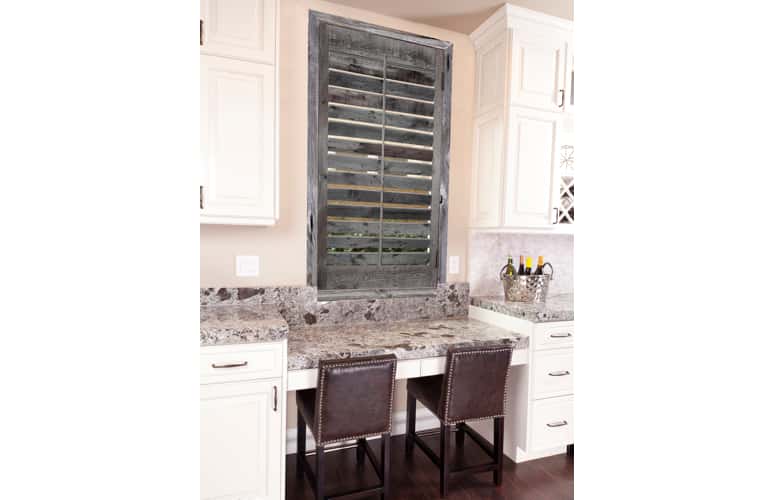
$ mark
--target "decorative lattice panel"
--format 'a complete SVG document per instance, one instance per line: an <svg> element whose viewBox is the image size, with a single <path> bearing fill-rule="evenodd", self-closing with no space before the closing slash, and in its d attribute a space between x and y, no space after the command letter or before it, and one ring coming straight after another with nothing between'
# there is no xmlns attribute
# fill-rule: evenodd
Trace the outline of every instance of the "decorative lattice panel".
<svg viewBox="0 0 770 500"><path fill-rule="evenodd" d="M562 224L574 224L574 147L570 145L565 145L561 147L560 156L560 184L559 211L557 223Z"/></svg>

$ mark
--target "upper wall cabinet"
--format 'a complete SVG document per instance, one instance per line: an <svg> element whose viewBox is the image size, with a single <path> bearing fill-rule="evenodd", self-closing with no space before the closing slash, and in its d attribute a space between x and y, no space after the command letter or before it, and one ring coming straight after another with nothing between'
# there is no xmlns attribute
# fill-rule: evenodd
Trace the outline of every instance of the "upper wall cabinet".
<svg viewBox="0 0 770 500"><path fill-rule="evenodd" d="M552 228L558 222L560 185L559 168L561 137L565 121L572 109L570 102L573 94L571 72L571 22L506 4L471 34L476 52L476 84L473 155L472 226L479 228L511 229Z"/></svg>
<svg viewBox="0 0 770 500"><path fill-rule="evenodd" d="M266 63L275 63L276 17L276 0L201 0L201 34L202 38L201 53Z"/></svg>
<svg viewBox="0 0 770 500"><path fill-rule="evenodd" d="M201 224L273 225L278 220L278 152L276 35L277 5L276 0L203 0L201 4L201 54L200 58L201 120L201 141L200 206Z"/></svg>

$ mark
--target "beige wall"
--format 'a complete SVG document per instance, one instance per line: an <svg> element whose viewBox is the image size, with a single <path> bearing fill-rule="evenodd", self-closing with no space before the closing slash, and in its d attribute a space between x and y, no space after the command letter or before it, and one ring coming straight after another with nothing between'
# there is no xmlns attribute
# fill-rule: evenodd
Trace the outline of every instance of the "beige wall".
<svg viewBox="0 0 770 500"><path fill-rule="evenodd" d="M306 181L308 13L311 9L449 41L454 43L454 59L452 81L452 116L450 162L448 256L460 256L461 274L447 275L448 281L466 281L468 218L470 204L471 132L474 74L474 55L472 45L467 35L377 14L328 2L313 0L280 0L280 219L274 227L200 226L201 287L272 285L304 285L306 266ZM240 278L235 276L235 255L260 255L260 276L256 278Z"/></svg>

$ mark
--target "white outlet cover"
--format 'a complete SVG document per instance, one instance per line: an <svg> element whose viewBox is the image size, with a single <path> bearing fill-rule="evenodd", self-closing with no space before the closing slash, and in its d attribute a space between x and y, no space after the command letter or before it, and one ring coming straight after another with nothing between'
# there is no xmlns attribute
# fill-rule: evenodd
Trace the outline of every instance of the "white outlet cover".
<svg viewBox="0 0 770 500"><path fill-rule="evenodd" d="M240 277L257 277L259 274L259 256L236 256L236 275Z"/></svg>
<svg viewBox="0 0 770 500"><path fill-rule="evenodd" d="M459 256L450 256L448 262L448 268L449 266L448 273L451 274L459 274L460 270L460 260Z"/></svg>

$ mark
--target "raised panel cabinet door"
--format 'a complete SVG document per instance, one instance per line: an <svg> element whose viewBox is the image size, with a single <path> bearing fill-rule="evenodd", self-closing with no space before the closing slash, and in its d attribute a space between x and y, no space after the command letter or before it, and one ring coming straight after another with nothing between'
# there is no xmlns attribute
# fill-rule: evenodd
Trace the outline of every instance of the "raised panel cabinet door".
<svg viewBox="0 0 770 500"><path fill-rule="evenodd" d="M276 0L201 0L201 19L203 23L202 44L200 48L202 53L271 64L275 64L276 4Z"/></svg>
<svg viewBox="0 0 770 500"><path fill-rule="evenodd" d="M563 111L567 101L566 74L566 57L567 43L565 35L559 30L520 28L514 28L512 52L511 104L533 107L549 111Z"/></svg>
<svg viewBox="0 0 770 500"><path fill-rule="evenodd" d="M500 225L502 209L502 195L504 182L503 161L504 115L501 109L475 119L474 126L473 190L472 194L473 218L472 225L480 227L492 227Z"/></svg>
<svg viewBox="0 0 770 500"><path fill-rule="evenodd" d="M475 112L477 116L498 108L504 104L507 72L506 64L507 44L508 34L504 31L500 36L491 41L477 51L476 86L476 108Z"/></svg>
<svg viewBox="0 0 770 500"><path fill-rule="evenodd" d="M202 500L280 500L284 458L281 454L282 425L281 378L256 381L207 384L201 385L200 413L201 495Z"/></svg>
<svg viewBox="0 0 770 500"><path fill-rule="evenodd" d="M274 138L275 130L274 68L268 65L251 63L212 56L201 56L201 147L203 174L203 189L201 207L202 222L219 222L237 224L274 224L277 217L277 194Z"/></svg>
<svg viewBox="0 0 770 500"><path fill-rule="evenodd" d="M505 199L505 227L552 227L555 217L555 211L558 198L558 153L559 140L558 136L562 115L515 107L510 109Z"/></svg>

